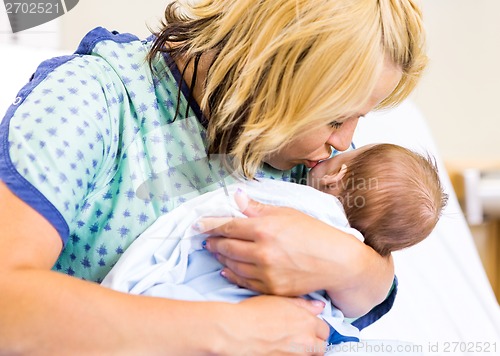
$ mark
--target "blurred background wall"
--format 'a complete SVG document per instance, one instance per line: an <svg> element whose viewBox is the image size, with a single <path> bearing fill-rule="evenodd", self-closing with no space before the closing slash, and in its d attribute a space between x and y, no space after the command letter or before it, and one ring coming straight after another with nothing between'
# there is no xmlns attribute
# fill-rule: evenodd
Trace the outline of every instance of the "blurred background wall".
<svg viewBox="0 0 500 356"><path fill-rule="evenodd" d="M420 85L414 94L413 99L427 118L444 159L452 163L456 161L482 161L493 164L500 160L500 0L421 0L428 37L428 48L430 59L429 67Z"/></svg>
<svg viewBox="0 0 500 356"><path fill-rule="evenodd" d="M135 0L131 1L115 0L80 0L77 6L65 15L61 17L61 48L70 49L74 49L77 45L82 37L91 29L98 26L102 26L112 30L116 30L120 32L129 32L135 34L141 38L146 37L150 34L147 25L156 30L160 20L162 19L166 5L170 0L151 0L141 1Z"/></svg>

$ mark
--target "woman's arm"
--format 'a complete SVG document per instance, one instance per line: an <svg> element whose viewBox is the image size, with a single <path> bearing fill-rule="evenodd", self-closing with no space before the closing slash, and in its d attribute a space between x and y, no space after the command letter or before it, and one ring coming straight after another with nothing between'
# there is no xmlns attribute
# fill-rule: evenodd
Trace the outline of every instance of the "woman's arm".
<svg viewBox="0 0 500 356"><path fill-rule="evenodd" d="M232 219L208 218L201 220L198 225L201 230L208 231L214 236L207 240L207 248L227 267L224 271L225 276L231 281L240 285L263 293L288 296L296 296L319 290L326 290L332 299L333 303L349 317L356 317L365 314L387 297L394 278L393 258L383 258L369 247L352 236L294 209L264 205L240 195L236 199L241 209L250 219L236 218Z"/></svg>
<svg viewBox="0 0 500 356"><path fill-rule="evenodd" d="M42 217L15 196L0 181L0 311L0 354L140 354L233 354L243 352L249 354L266 354L270 350L276 350L288 354L292 345L300 345L304 347L323 342L328 336L328 326L315 316L321 311L321 307L301 300L278 297L257 297L239 304L186 302L124 294L50 270L61 249L60 239L54 228Z"/></svg>

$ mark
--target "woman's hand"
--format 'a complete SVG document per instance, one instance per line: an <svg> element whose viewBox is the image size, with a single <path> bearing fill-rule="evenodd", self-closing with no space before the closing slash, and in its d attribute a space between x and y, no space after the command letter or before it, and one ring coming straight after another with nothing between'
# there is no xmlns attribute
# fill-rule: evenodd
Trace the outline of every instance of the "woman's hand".
<svg viewBox="0 0 500 356"><path fill-rule="evenodd" d="M244 287L266 294L289 296L298 296L322 289L327 289L328 283L324 278L331 275L332 260L343 260L345 255L342 251L334 250L332 243L336 238L354 240L353 237L294 209L272 206L259 203L248 198L245 193L240 192L234 195L240 210L250 218L204 218L198 222L204 231L214 236L207 239L206 247L226 267L222 274L230 281Z"/></svg>
<svg viewBox="0 0 500 356"><path fill-rule="evenodd" d="M253 201L243 193L237 193L235 197L240 209L248 218L205 218L199 221L198 227L213 236L207 239L206 247L226 268L221 272L229 281L261 293L288 296L297 296L324 289L328 292L334 303L338 307L348 316L360 316L385 299L393 279L393 270L392 259L384 259L370 248L352 236L294 209L270 206Z"/></svg>
<svg viewBox="0 0 500 356"><path fill-rule="evenodd" d="M220 344L221 350L215 349L215 354L276 355L323 355L326 350L326 341L330 332L328 325L321 319L316 316L322 311L324 304L319 301L307 301L301 298L289 298L270 296L260 296L250 298L236 305L237 311L226 315L220 336L224 336L225 343Z"/></svg>

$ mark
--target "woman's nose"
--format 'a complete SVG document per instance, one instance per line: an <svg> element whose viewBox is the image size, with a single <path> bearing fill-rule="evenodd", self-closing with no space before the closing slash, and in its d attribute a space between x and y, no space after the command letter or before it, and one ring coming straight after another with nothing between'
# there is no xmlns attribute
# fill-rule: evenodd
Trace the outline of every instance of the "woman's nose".
<svg viewBox="0 0 500 356"><path fill-rule="evenodd" d="M337 129L333 131L326 143L332 146L339 151L343 151L347 150L350 146L352 141L353 136L359 120L359 117L351 118L347 120Z"/></svg>

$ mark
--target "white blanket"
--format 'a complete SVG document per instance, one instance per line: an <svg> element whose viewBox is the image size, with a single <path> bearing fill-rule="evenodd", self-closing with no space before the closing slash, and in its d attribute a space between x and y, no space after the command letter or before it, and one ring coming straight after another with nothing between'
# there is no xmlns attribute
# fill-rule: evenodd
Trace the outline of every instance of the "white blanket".
<svg viewBox="0 0 500 356"><path fill-rule="evenodd" d="M102 285L127 293L194 301L206 300L215 301L237 302L256 295L255 292L234 285L221 276L220 272L223 266L207 251L203 249L201 243L207 236L194 230L193 226L201 217L212 216L234 216L243 217L232 197L238 188L242 189L252 198L263 203L294 208L353 235L363 241L362 234L349 226L342 207L338 199L309 187L292 183L263 179L258 182L254 181L235 184L204 194L185 203L179 207L157 219L150 227L133 242L103 281ZM323 301L326 305L320 316L341 335L356 339L360 336L358 330L345 321L342 312L333 306L324 292L316 292L305 297Z"/></svg>

